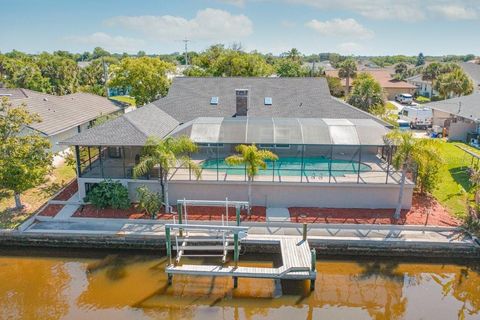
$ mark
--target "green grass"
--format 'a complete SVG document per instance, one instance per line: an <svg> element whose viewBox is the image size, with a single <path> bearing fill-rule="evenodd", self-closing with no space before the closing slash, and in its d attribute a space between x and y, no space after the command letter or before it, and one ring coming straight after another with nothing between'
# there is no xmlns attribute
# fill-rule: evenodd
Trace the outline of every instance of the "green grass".
<svg viewBox="0 0 480 320"><path fill-rule="evenodd" d="M471 198L471 186L468 175L467 170L471 165L472 157L454 145L461 145L464 147L468 147L467 145L460 143L449 143L442 141L440 143L440 151L445 162L440 171L440 177L437 189L433 193L434 197L451 213L460 218L466 217L467 211L467 205ZM474 149L478 152L479 150Z"/></svg>
<svg viewBox="0 0 480 320"><path fill-rule="evenodd" d="M109 97L110 99L126 103L130 105L131 106L136 106L136 103L135 98L128 96L112 96L114 97Z"/></svg>
<svg viewBox="0 0 480 320"><path fill-rule="evenodd" d="M24 210L17 210L13 209L14 205L14 200L13 195L9 192L0 192L0 229L12 229L16 227L29 217L56 193L75 177L75 171L69 165L62 165L53 170L51 174L47 178L47 182L42 185L24 192L21 196L22 202L25 206Z"/></svg>

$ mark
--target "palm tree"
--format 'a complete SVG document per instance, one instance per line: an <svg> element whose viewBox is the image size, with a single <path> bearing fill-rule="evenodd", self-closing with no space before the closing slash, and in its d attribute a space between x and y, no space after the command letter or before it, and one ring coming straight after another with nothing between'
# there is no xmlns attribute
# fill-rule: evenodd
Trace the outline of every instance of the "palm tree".
<svg viewBox="0 0 480 320"><path fill-rule="evenodd" d="M402 170L401 177L400 188L397 205L394 216L395 219L399 219L402 207L403 197L406 178L406 175L409 168L413 163L413 155L415 147L415 139L412 133L408 131L393 131L388 133L386 137L390 144L396 146L396 150L393 159L393 166L398 170Z"/></svg>
<svg viewBox="0 0 480 320"><path fill-rule="evenodd" d="M434 97L433 96L433 89L436 83L437 78L442 74L442 66L439 62L434 62L430 64L423 70L422 77L422 79L431 82L431 87L430 98Z"/></svg>
<svg viewBox="0 0 480 320"><path fill-rule="evenodd" d="M347 102L352 105L356 107L365 111L370 112L375 108L383 110L385 103L385 94L379 82L374 79L370 74L364 73L360 73L353 83L353 88L351 94L347 98Z"/></svg>
<svg viewBox="0 0 480 320"><path fill-rule="evenodd" d="M274 161L278 160L278 156L272 152L267 150L260 150L254 145L238 145L236 148L237 154L227 157L225 160L228 166L245 165L245 167L248 179L248 190L249 212L251 205L252 201L251 188L252 183L255 177L258 173L259 169L266 169L267 165L265 161L268 160Z"/></svg>
<svg viewBox="0 0 480 320"><path fill-rule="evenodd" d="M407 74L408 68L407 64L406 64L402 62L400 63L398 63L395 67L395 78L398 80L403 80L405 79Z"/></svg>
<svg viewBox="0 0 480 320"><path fill-rule="evenodd" d="M342 79L346 79L346 95L348 95L350 91L350 81L351 77L352 79L356 77L357 68L356 63L353 59L349 58L342 62L339 67L338 76Z"/></svg>
<svg viewBox="0 0 480 320"><path fill-rule="evenodd" d="M436 87L439 92L445 99L451 94L458 97L469 94L473 92L473 83L466 73L461 69L456 69L451 72L442 75L438 78L438 82L436 83Z"/></svg>
<svg viewBox="0 0 480 320"><path fill-rule="evenodd" d="M191 139L185 136L179 137L169 137L163 140L153 137L149 137L142 151L142 155L139 162L134 168L134 177L141 176L149 173L154 169L158 169L159 180L161 187L161 191L166 211L169 212L168 183L168 177L172 170L178 167L189 167L194 173L197 179L201 176L201 169L199 165L191 160L189 154L197 151L198 147Z"/></svg>

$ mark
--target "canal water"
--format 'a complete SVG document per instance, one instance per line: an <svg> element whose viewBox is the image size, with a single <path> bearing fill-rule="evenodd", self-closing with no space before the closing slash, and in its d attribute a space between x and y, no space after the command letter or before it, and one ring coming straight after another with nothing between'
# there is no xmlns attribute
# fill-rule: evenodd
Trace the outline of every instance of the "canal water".
<svg viewBox="0 0 480 320"><path fill-rule="evenodd" d="M53 250L14 251L1 249L0 254L0 319L209 319L416 319L480 319L480 263L407 262L391 259L365 259L347 260L319 258L317 265L318 272L315 292L309 292L308 283L289 282L280 284L270 280L239 279L239 287L233 291L233 281L229 278L195 278L188 276L174 276L173 286L167 286L164 270L166 259L149 254L135 254L122 252ZM241 257L243 264L254 266L272 266L279 262L266 260L262 257L245 255Z"/></svg>

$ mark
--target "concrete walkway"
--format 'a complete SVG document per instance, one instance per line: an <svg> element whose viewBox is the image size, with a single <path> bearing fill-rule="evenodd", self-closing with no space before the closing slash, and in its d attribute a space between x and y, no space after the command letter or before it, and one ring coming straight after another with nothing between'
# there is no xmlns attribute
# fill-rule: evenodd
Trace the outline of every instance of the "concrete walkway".
<svg viewBox="0 0 480 320"><path fill-rule="evenodd" d="M70 218L77 210L80 206L75 204L67 204L52 218L55 219L61 219L59 220ZM80 201L78 192L77 192L68 199L68 201L72 202L72 203Z"/></svg>
<svg viewBox="0 0 480 320"><path fill-rule="evenodd" d="M478 245L472 237L459 228L445 227L404 226L390 225L361 225L309 224L308 229L308 239L338 242L365 242L363 241L382 243L428 243L462 245ZM53 219L49 217L37 217L37 220L25 229L23 233L35 233L75 235L92 235L104 236L108 235L147 238L164 236L164 224L172 221L163 221L143 220L84 218ZM242 226L250 226L248 234L262 236L268 235L274 238L280 236L302 236L302 224L279 222L268 222L266 223L242 223ZM215 224L212 222L204 223L195 222L195 224Z"/></svg>

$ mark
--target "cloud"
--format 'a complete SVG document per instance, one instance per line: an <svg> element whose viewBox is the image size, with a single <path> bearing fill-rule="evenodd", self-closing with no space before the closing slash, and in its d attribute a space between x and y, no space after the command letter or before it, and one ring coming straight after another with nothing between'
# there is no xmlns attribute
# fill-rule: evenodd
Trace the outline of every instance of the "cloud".
<svg viewBox="0 0 480 320"><path fill-rule="evenodd" d="M79 36L74 36L66 37L65 40L79 44L87 45L92 46L99 46L107 50L116 51L136 52L141 49L144 44L143 40L131 38L120 36L112 36L108 34L101 32L97 32L89 35Z"/></svg>
<svg viewBox="0 0 480 320"><path fill-rule="evenodd" d="M359 39L366 39L374 37L374 32L366 28L355 20L351 18L347 19L338 19L334 19L326 21L321 21L314 19L306 23L306 26L314 30L322 35L336 37L349 37Z"/></svg>
<svg viewBox="0 0 480 320"><path fill-rule="evenodd" d="M467 9L466 7L459 5L437 5L435 6L429 6L429 10L442 16L450 20L465 20L474 19L478 17L477 12L473 9Z"/></svg>
<svg viewBox="0 0 480 320"><path fill-rule="evenodd" d="M396 0L283 0L289 3L308 5L322 9L343 10L352 11L368 18L382 20L388 19L408 21L423 19L425 17L424 13L420 9L417 0L404 0L400 1Z"/></svg>
<svg viewBox="0 0 480 320"><path fill-rule="evenodd" d="M243 7L245 4L246 0L215 0L218 2L223 3L240 7Z"/></svg>
<svg viewBox="0 0 480 320"><path fill-rule="evenodd" d="M346 43L342 43L337 46L337 50L338 50L340 54L347 55L352 55L361 53L364 51L364 47L357 43L353 42L344 42Z"/></svg>
<svg viewBox="0 0 480 320"><path fill-rule="evenodd" d="M233 15L227 11L208 8L203 10L198 11L195 17L189 20L183 17L167 15L161 16L119 16L108 19L105 23L109 26L119 26L126 29L138 31L158 40L177 40L186 37L196 40L233 40L249 36L253 31L253 23L246 15Z"/></svg>

